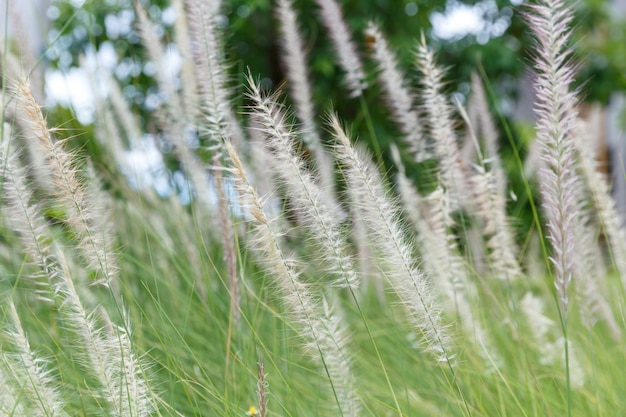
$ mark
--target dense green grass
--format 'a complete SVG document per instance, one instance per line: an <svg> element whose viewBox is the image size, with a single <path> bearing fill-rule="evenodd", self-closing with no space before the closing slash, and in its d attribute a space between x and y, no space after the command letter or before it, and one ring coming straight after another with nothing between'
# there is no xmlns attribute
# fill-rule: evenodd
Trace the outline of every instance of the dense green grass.
<svg viewBox="0 0 626 417"><path fill-rule="evenodd" d="M198 226L177 224L167 228L166 224L137 225L137 248L129 249L124 258L128 262L122 279L132 323L141 323L134 333L137 346L146 351L153 362L163 399L185 415L240 415L256 402L256 362L262 358L268 375L271 410L282 415L324 415L333 399L322 374L303 352L296 333L284 319L280 300L268 284L268 277L252 265L242 249L240 277L245 286L241 301L241 323L237 326L228 315L229 303L228 283L224 276L219 247L205 248ZM546 304L546 315L553 319L547 342L555 342L560 334L550 281L541 277L527 278L511 287L492 282L480 291L479 304L474 307L483 324L492 333L494 350L503 361L495 370L480 354L481 348L460 337L455 347L458 354L455 376L458 380L458 390L449 371L418 352L419 336L412 330L394 296L386 292L383 303L373 286L359 294L359 312L345 293L336 296L337 307L351 331L350 349L367 415L465 415L459 389L475 415L565 415L565 375L562 361L542 366L546 355L561 354L561 346L539 345L518 305L521 295L530 290ZM572 394L573 415L612 415L624 405L620 393L626 388L620 374L624 361L624 347L614 343L607 329L599 323L591 334L577 321L569 326L576 354L585 372L585 383ZM194 248L204 248L194 266L185 252L163 253L162 241L152 229L179 230L170 236L178 247L185 245L177 239L193 239ZM620 307L622 290L617 280L611 279L614 306ZM324 288L324 277L306 274L305 278ZM463 331L452 324L453 332L460 335ZM207 298L200 296L202 286L207 292Z"/></svg>
<svg viewBox="0 0 626 417"><path fill-rule="evenodd" d="M569 105L567 64L550 65L538 59L539 72L558 81L542 90L554 93L554 109L544 106L537 117L554 123L536 129L547 162L538 178L526 179L519 151L506 125L509 158L498 168L499 155L490 153L484 120L468 115L481 154L455 159L462 138L454 128L464 111L454 109L440 86L444 75L423 41L418 47L420 128L433 145L435 157L417 164L408 151L397 157L378 146L368 153L350 153L358 140L342 136L340 123L329 115L317 139L291 130L285 120L293 120L274 96L265 96L251 75L242 101L251 105L238 123L245 127L245 140L240 143L216 91L225 87L211 63L190 60L202 81L182 79L199 90L197 103L179 92L154 121L172 146L171 156L185 173L192 201L160 196L150 188L133 187L120 145L131 138L132 115L110 96L100 102L95 132L104 153L95 161L100 180L94 179L91 157L71 146L76 141L55 141L26 84L13 81L3 89L2 214L0 221L0 416L144 416L242 416L267 406L270 416L615 416L626 408L624 290L620 240L608 194L585 169L585 150L573 139L584 134L567 126ZM563 232L574 239L580 270L561 260L555 228L569 219L552 213L546 195L565 208L568 198L575 200L575 218ZM224 174L226 191L216 198L230 206L226 215L200 195L207 172ZM505 171L522 183L519 201L531 201L532 214L522 213L497 186L506 182ZM189 12L190 33L205 40L207 52L220 52L211 20L195 22ZM358 122L369 126L371 143L376 143L376 121L369 118L368 101L361 95ZM568 14L562 2L547 1L531 13L562 17ZM521 217L512 219L510 247L501 247L507 236L495 242L493 224L508 230L505 214ZM239 301L233 297L233 277L229 277L228 254L235 257ZM252 184L269 192L257 200L237 162L240 157ZM566 42L566 31L549 32L542 21L533 23L540 38L543 30ZM188 128L198 133L199 149L180 139ZM144 42L158 54L158 44L143 21ZM564 264L574 277L570 285L555 267ZM562 193L538 195L552 184L549 172ZM352 269L359 278L357 286L342 285ZM184 112L202 100L204 107L197 115ZM262 156L263 147L252 143L256 134L271 151ZM563 175L560 162L563 158L574 167ZM572 161L562 156L568 148L577 154ZM264 365L265 381L259 383L259 362ZM160 73L160 88L173 88ZM585 183L578 195L567 186ZM302 203L293 186L306 190ZM331 192L327 179L332 178L339 193ZM558 47L554 61L568 55ZM465 175L465 189L459 185L458 173ZM401 174L381 178L377 171ZM486 104L477 112L487 118ZM341 260L330 259L328 248Z"/></svg>

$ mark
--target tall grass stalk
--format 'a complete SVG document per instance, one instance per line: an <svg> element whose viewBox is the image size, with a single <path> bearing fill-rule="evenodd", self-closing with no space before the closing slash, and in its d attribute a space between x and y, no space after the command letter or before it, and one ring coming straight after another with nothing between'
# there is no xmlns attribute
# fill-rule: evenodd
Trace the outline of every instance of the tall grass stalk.
<svg viewBox="0 0 626 417"><path fill-rule="evenodd" d="M428 159L430 155L426 147L426 140L422 133L420 116L414 104L414 97L407 85L407 82L400 71L397 59L380 29L375 23L369 22L366 30L373 56L379 68L378 79L385 92L387 104L391 111L394 120L400 128L409 147L409 150L415 154L415 158L418 162Z"/></svg>
<svg viewBox="0 0 626 417"><path fill-rule="evenodd" d="M56 202L66 211L64 218L67 223L75 232L79 241L78 247L88 267L97 273L95 280L99 283L110 286L118 270L111 246L111 240L106 228L106 218L103 214L104 208L99 206L100 200L94 189L90 191L81 180L78 175L71 156L66 152L61 141L54 141L47 127L41 110L34 98L27 83L23 81L17 85L16 110L20 116L27 135L26 139L30 141L38 141L45 161L39 166L45 168L46 176L52 180L52 193Z"/></svg>
<svg viewBox="0 0 626 417"><path fill-rule="evenodd" d="M338 3L334 0L316 0L320 13L321 20L327 30L333 45L337 60L344 72L347 86L351 97L359 97L367 86L364 69L354 43L349 29L343 17L343 13Z"/></svg>
<svg viewBox="0 0 626 417"><path fill-rule="evenodd" d="M107 332L99 327L93 314L87 312L76 289L69 267L42 212L42 206L33 204L34 193L29 187L26 172L18 166L17 154L8 158L3 155L5 200L9 209L4 212L12 219L10 226L19 235L26 255L38 270L32 274L32 278L37 280L39 299L49 301L57 308L64 327L73 334L77 349L76 360L97 383L88 388L97 398L101 398L109 406L102 406L111 416L149 415L152 411L151 394L144 381L142 365L137 359L130 345L127 325L112 328ZM86 186L78 178L73 155L63 150L63 142L54 142L39 108L25 83L17 85L16 95L18 114L24 117L23 121L29 140L39 140L47 155L45 168L52 178L53 201L69 213L64 218L80 240L73 245L86 260L86 265L97 272L97 282L111 289L117 274L111 248L100 225L106 213L93 197L87 199ZM36 379L27 401L40 402L42 415L70 415L64 410L65 404L55 399L54 392L46 388L55 381L39 370L36 358L31 354L28 342L15 312L13 318L17 331L14 336L21 351L20 357L33 363L27 367ZM42 396L51 403L45 404L35 398ZM106 314L103 319L110 322ZM11 303L11 311L16 311ZM85 383L90 378L85 376Z"/></svg>
<svg viewBox="0 0 626 417"><path fill-rule="evenodd" d="M576 68L570 61L571 8L562 0L542 0L524 9L537 41L534 50L537 124L525 129L537 135L536 184L524 173L522 142L503 116L487 76L472 76L472 94L465 104L450 102L444 72L424 38L416 40L415 63L419 78L415 86L378 25L368 24L363 45L357 43L337 1L316 0L323 35L306 41L298 19L305 17L298 1L276 0L272 16L293 110L285 108L281 91L263 91L251 75L230 77L246 65L229 65L228 32L219 16L228 13L221 1L174 0L175 22L165 44L154 9L136 4L137 29L149 58L157 65L156 82L162 101L154 114L135 113L115 75L102 68L85 69L110 87L105 97L96 94L95 144L83 142L91 137L47 126L50 113L35 98L12 51L22 42L2 40L0 273L0 416L242 416L308 415L312 417L377 415L469 416L618 415L625 409L623 368L624 234L608 182L598 173L585 124L577 112L577 91L571 87ZM320 127L317 56L305 50L306 44L332 41L354 109L339 109ZM156 143L150 160L161 165L149 174L137 168L137 152ZM176 75L159 65L174 50L180 51L181 71ZM362 143L352 140L343 126L353 123L361 129ZM509 153L496 133L503 126L515 161L501 158ZM376 117L389 117L399 137L387 137L386 124ZM521 230L526 221L525 204L532 209L531 230ZM364 66L358 52L367 48L372 62ZM234 81L248 79L247 94ZM491 119L488 100L501 117ZM172 187L143 187L144 181ZM102 154L87 155L83 150L95 148ZM379 87L365 88L375 78ZM250 19L264 11L254 8Z"/></svg>
<svg viewBox="0 0 626 417"><path fill-rule="evenodd" d="M255 82L250 77L251 92L250 97L253 103L253 111L260 124L262 133L267 137L267 144L270 149L274 149L273 157L276 171L282 184L286 187L293 209L300 213L302 228L308 231L324 265L324 271L330 278L329 283L336 288L346 288L363 321L366 330L382 367L385 366L378 352L378 348L369 328L359 301L359 290L362 285L360 276L356 269L355 260L349 251L345 227L341 225L342 217L339 213L340 207L328 205L334 203L324 197L325 195L314 175L309 172L304 161L296 150L297 131L286 124L287 116L278 102L272 97L264 97ZM387 379L392 394L393 389Z"/></svg>
<svg viewBox="0 0 626 417"><path fill-rule="evenodd" d="M328 205L334 205L337 210L341 210L336 201L336 192L333 163L331 158L323 146L315 120L315 114L311 89L308 72L307 61L304 42L301 38L297 20L297 16L291 0L279 0L274 12L281 28L281 43L291 95L294 101L296 114L301 124L302 138L313 154L318 180Z"/></svg>
<svg viewBox="0 0 626 417"><path fill-rule="evenodd" d="M10 409L3 407L8 415L17 412L28 412L34 415L43 415L53 417L64 417L70 415L64 411L65 400L64 402L58 385L52 376L49 367L45 360L35 355L22 327L17 311L13 303L9 302L9 313L12 323L12 327L5 330L7 336L13 343L14 353L3 353L3 364L8 370L7 381L15 387L19 387L19 395L9 400L14 404ZM28 404L26 409L22 408L24 403Z"/></svg>
<svg viewBox="0 0 626 417"><path fill-rule="evenodd" d="M441 322L440 311L422 273L414 266L411 245L406 239L397 208L389 198L376 172L371 172L361 156L352 145L336 117L332 116L330 122L336 142L336 154L344 166L344 171L352 204L359 205L359 212L364 218L370 232L374 236L372 244L379 251L389 265L382 266L393 268L389 272L390 281L400 297L404 299L416 326L423 332L428 351L434 353L438 360L448 363L451 368L454 356L451 347L451 340Z"/></svg>
<svg viewBox="0 0 626 417"><path fill-rule="evenodd" d="M537 40L536 62L537 76L537 99L535 107L538 118L537 127L537 136L542 148L543 165L540 178L544 210L548 219L548 238L553 246L551 260L553 265L556 290L562 321L564 340L567 404L567 415L571 415L568 325L569 285L576 268L575 239L574 220L579 214L576 209L575 189L578 179L575 174L575 145L573 128L577 117L577 101L576 92L571 90L570 86L573 80L574 70L568 60L569 25L572 19L571 13L560 0L540 2L532 7L532 13L528 14L527 18Z"/></svg>
<svg viewBox="0 0 626 417"><path fill-rule="evenodd" d="M226 148L233 165L230 171L236 182L244 207L256 223L256 243L269 267L273 271L277 285L297 329L315 359L319 360L328 378L339 414L343 416L358 416L360 412L360 400L355 390L355 379L351 372L350 359L347 342L340 321L332 312L326 300L322 298L320 306L306 284L301 281L292 261L287 258L281 247L277 233L273 230L270 222L265 215L262 204L248 180L240 160L232 146L227 141Z"/></svg>
<svg viewBox="0 0 626 417"><path fill-rule="evenodd" d="M428 134L432 137L434 152L439 162L439 173L441 184L449 194L452 204L457 207L467 204L468 199L466 195L465 177L462 165L462 160L457 141L457 137L454 128L453 110L443 91L443 80L445 73L436 63L434 53L427 45L424 36L417 48L416 65L422 76L421 81L422 88L420 94L422 110Z"/></svg>

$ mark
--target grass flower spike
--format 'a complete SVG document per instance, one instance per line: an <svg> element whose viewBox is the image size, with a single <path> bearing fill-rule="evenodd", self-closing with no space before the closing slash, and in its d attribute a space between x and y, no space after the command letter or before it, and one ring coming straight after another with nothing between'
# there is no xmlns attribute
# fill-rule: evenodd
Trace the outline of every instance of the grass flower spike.
<svg viewBox="0 0 626 417"><path fill-rule="evenodd" d="M260 90L253 80L249 79L251 88L250 97L254 105L253 110L260 122L262 131L266 136L270 148L275 149L274 156L277 165L276 172L287 188L295 209L307 220L303 222L311 233L313 239L320 250L328 266L328 272L336 277L334 281L339 287L349 287L356 289L360 283L354 268L352 260L348 254L347 246L337 214L338 207L329 206L329 203L314 178L298 155L295 147L296 133L286 123L286 117L278 103L272 97L262 97Z"/></svg>
<svg viewBox="0 0 626 417"><path fill-rule="evenodd" d="M352 41L350 32L343 18L342 10L336 0L315 0L320 8L320 13L321 19L327 30L333 43L338 61L345 73L346 83L350 91L350 97L359 97L367 86L365 79L365 74L354 43Z"/></svg>
<svg viewBox="0 0 626 417"><path fill-rule="evenodd" d="M519 7L525 19L512 18L518 7L485 0L472 7L487 22L482 31L454 40L438 30L459 8L420 1L277 0L257 1L190 0L81 2L60 0L27 18L50 23L36 71L46 76L47 109L20 74L37 75L19 67L35 62L28 40L13 29L34 29L15 20L23 5L0 11L5 24L0 39L0 417L192 417L523 416L620 416L626 409L624 355L626 288L626 231L602 163L611 158L599 152L601 104L578 107L577 68L603 71L584 87L590 101L603 97L615 69L624 64L613 55L623 27L611 18L594 27L610 6L557 0L535 0ZM73 91L85 75L95 105L77 105ZM532 53L534 76L518 77L523 59L511 53ZM594 30L592 38L572 34L579 20ZM72 108L53 98L64 85ZM430 20L434 29L419 36L419 25ZM533 89L535 119L527 120ZM483 61L461 62L455 57L479 56ZM607 67L597 68L597 57L607 55ZM383 14L359 17L359 8ZM626 88L618 77L613 92Z"/></svg>
<svg viewBox="0 0 626 417"><path fill-rule="evenodd" d="M337 411L345 416L360 416L360 400L355 389L355 379L351 372L350 357L346 338L339 320L324 303L323 310L307 285L302 282L292 260L288 259L280 246L278 235L265 215L263 206L255 191L251 186L238 156L232 146L227 141L226 148L233 165L229 170L237 184L237 189L244 207L254 220L256 232L255 249L259 251L273 274L275 282L280 291L289 315L300 335L306 341L305 345L312 356L323 368L336 401Z"/></svg>
<svg viewBox="0 0 626 417"><path fill-rule="evenodd" d="M542 147L542 159L544 163L540 170L541 193L543 200L543 206L547 219L548 238L552 247L551 261L563 328L563 347L565 359L567 414L571 415L570 385L574 361L570 361L570 344L568 329L569 285L579 266L577 262L575 222L578 216L577 189L579 180L576 174L575 158L576 142L573 137L577 134L573 129L578 115L576 107L578 102L576 92L571 89L574 73L574 69L569 60L569 25L572 19L570 11L562 0L542 0L538 4L530 6L532 11L527 18L537 40L537 49L535 58L537 94L535 109L538 118L537 125L537 139Z"/></svg>
<svg viewBox="0 0 626 417"><path fill-rule="evenodd" d="M430 285L421 271L417 269L412 254L412 243L406 239L404 227L400 221L399 211L393 200L388 195L377 173L369 171L362 155L357 152L346 135L337 118L333 116L330 121L336 141L336 154L343 165L351 201L358 206L372 239L372 243L384 260L382 268L387 271L390 282L410 313L413 324L422 332L426 351L433 353L438 360L452 365L454 357L450 336L442 322L441 311Z"/></svg>
<svg viewBox="0 0 626 417"><path fill-rule="evenodd" d="M430 157L429 153L426 148L426 142L422 132L420 117L415 107L413 95L408 87L407 83L400 71L396 56L394 55L380 29L375 23L369 22L366 33L370 41L372 53L379 69L378 76L379 81L384 90L388 106L392 112L392 116L402 131L405 141L409 146L409 150L414 153L417 161L422 161Z"/></svg>
<svg viewBox="0 0 626 417"><path fill-rule="evenodd" d="M569 301L568 290L569 284L576 269L575 238L574 223L577 216L575 196L575 187L578 180L575 174L575 144L573 128L577 117L577 101L576 92L571 90L570 86L573 80L574 69L568 60L569 25L572 19L571 14L561 0L546 0L531 7L532 13L527 16L537 40L536 64L537 76L537 98L535 109L538 117L537 126L537 137L542 147L542 157L544 164L540 173L543 204L548 221L548 237L552 245L552 263L555 269L555 283L562 313L566 321Z"/></svg>

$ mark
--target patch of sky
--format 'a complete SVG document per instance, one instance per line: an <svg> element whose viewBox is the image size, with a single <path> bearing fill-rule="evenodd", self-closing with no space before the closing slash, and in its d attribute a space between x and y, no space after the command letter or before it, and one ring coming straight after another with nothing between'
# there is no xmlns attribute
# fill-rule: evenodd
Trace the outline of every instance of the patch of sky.
<svg viewBox="0 0 626 417"><path fill-rule="evenodd" d="M72 68L66 72L50 70L46 71L45 75L46 83L46 95L49 99L48 105L60 104L64 106L72 109L79 122L83 124L89 124L94 122L95 107L94 92L92 89L92 83L86 72L78 68Z"/></svg>
<svg viewBox="0 0 626 417"><path fill-rule="evenodd" d="M494 0L483 0L471 5L466 4L455 0L449 0L444 10L431 13L430 18L433 27L432 32L434 37L442 40L453 41L458 40L470 35L475 37L476 41L480 44L485 44L492 38L502 36L511 23L512 11L509 7L499 8Z"/></svg>

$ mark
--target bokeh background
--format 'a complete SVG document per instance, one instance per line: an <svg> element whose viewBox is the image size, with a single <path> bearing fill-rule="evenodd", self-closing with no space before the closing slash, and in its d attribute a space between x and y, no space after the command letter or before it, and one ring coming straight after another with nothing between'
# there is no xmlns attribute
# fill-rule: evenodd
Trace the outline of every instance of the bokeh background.
<svg viewBox="0 0 626 417"><path fill-rule="evenodd" d="M407 77L417 87L417 71L414 64L415 46L423 33L442 64L448 68L448 91L451 97L464 102L470 91L470 74L477 70L491 88L493 104L501 135L503 157L507 162L514 146L525 159L532 139L532 57L529 51L533 44L522 17L527 6L523 1L349 0L340 3L370 77L370 87L365 93L366 107L351 99L342 85L342 76L313 0L296 0L295 6L299 13L301 31L306 42L315 104L321 121L326 111L335 109L365 143L373 140L363 121L370 117L374 122L375 136L384 158L389 158L388 146L399 136L384 106L380 105L381 95L376 84L364 31L371 19L380 25L396 52ZM89 78L84 68L99 68L110 72L121 85L125 98L140 115L146 131L151 133L154 144L139 152L129 151L129 159L149 173L146 177L147 186L155 186L163 194L177 191L174 173L180 171L175 159L168 157L168 150L158 146L158 126L150 126L151 113L157 111L163 99L154 82L155 65L167 65L175 75L180 67L180 59L173 40L176 8L169 0L142 1L168 47L166 64L148 61L137 30L132 0L31 0L20 2L1 0L3 31L13 40L9 47L20 54L26 67L31 68L34 87L47 107L49 121L64 124L60 134L76 138L76 145L98 156L98 142L91 140L95 109L94 95L107 96L99 83ZM620 155L626 154L623 138L625 119L624 92L626 88L626 0L581 0L576 2L575 39L572 56L578 66L577 84L585 101L581 113L594 120L597 146L605 172L613 175L614 191L622 212L626 215L626 188ZM227 58L230 63L232 98L237 105L245 105L243 80L247 71L259 78L267 89L279 89L286 79L279 59L277 26L272 10L272 0L235 0L223 2L219 21L225 36ZM524 201L516 203L515 211L525 211ZM511 168L514 193L516 189L515 166ZM368 108L369 116L362 115L362 108Z"/></svg>

